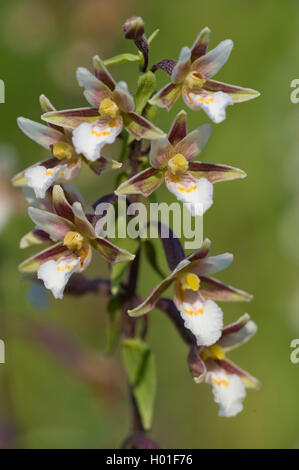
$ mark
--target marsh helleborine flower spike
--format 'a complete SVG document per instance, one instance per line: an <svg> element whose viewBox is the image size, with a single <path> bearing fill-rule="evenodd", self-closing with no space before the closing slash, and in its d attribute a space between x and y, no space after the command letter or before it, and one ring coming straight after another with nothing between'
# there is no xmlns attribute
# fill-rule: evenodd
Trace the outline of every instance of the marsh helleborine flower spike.
<svg viewBox="0 0 299 470"><path fill-rule="evenodd" d="M135 106L134 98L129 91L126 83L122 81L118 83L116 83L99 57L95 56L93 60L94 74L81 67L77 69L77 78L80 85L85 88L84 93L87 101L94 107L45 113L41 118L53 124L63 126L73 130L73 143L77 153L82 153L88 160L93 161L99 158L101 150L104 145L113 143L124 127L134 138L139 139L144 138L151 139L155 139L165 135L164 132L159 129L146 119L134 112Z"/></svg>
<svg viewBox="0 0 299 470"><path fill-rule="evenodd" d="M219 43L217 47L208 52L208 45L210 32L209 28L204 28L199 35L191 48L185 47L181 51L179 59L173 69L171 75L171 83L162 88L149 102L153 105L166 108L169 110L181 94L187 106L193 110L203 109L213 122L218 123L223 121L226 117L225 110L227 106L235 103L249 100L259 96L259 92L248 88L244 88L216 81L211 79L222 67L229 58L233 45L232 40L225 40Z"/></svg>
<svg viewBox="0 0 299 470"><path fill-rule="evenodd" d="M38 278L42 280L47 288L51 290L55 298L62 298L65 287L71 275L75 272L81 272L85 270L91 261L92 253L92 247L98 251L108 262L113 263L132 260L135 256L124 250L119 248L107 240L97 235L93 226L89 221L84 212L81 204L78 200L71 205L66 196L61 186L57 185L53 187L52 200L52 212L43 210L33 207L29 207L28 212L30 217L36 225L36 229L49 236L46 241L51 243L50 247L24 261L19 267L21 272L37 272ZM27 233L27 243L21 243L21 247L30 245L30 239ZM31 243L36 244L34 238Z"/></svg>
<svg viewBox="0 0 299 470"><path fill-rule="evenodd" d="M226 268L233 260L233 255L229 253L211 257L208 257L210 242L207 238L201 248L181 261L167 278L160 282L150 293L143 303L128 312L130 316L137 317L147 313L153 309L157 301L170 285L174 283L174 302L184 321L185 327L191 330L196 339L198 345L203 345L208 346L213 344L220 338L223 325L223 315L222 311L214 301L247 301L251 299L250 295L244 292L222 283L215 279L207 277Z"/></svg>
<svg viewBox="0 0 299 470"><path fill-rule="evenodd" d="M168 137L157 139L151 143L150 160L151 167L139 173L123 183L116 189L116 194L142 194L147 197L165 181L168 189L181 201L186 204L192 215L201 215L213 204L213 183L221 181L243 178L247 175L242 170L225 165L197 162L192 161L204 148L211 134L211 127L208 123L201 126L187 135L186 111L181 111L176 117L169 132Z"/></svg>
<svg viewBox="0 0 299 470"><path fill-rule="evenodd" d="M223 328L221 335L216 343L208 347L202 347L192 346L188 358L189 368L195 382L198 383L206 382L212 385L212 388L215 402L219 404L219 416L232 417L239 413L243 408L242 402L246 395L246 388L258 389L259 385L258 380L226 358L226 353L238 347L249 340L257 332L257 327L248 314L244 314L238 321Z"/></svg>
<svg viewBox="0 0 299 470"><path fill-rule="evenodd" d="M12 181L15 186L28 186L33 189L37 198L44 198L47 190L55 183L64 183L73 181L79 175L82 165L82 161L86 161L84 157L79 153L75 149L72 142L72 135L69 129L62 126L57 126L51 125L47 126L19 116L17 122L20 129L31 139L46 149L51 151L52 156L46 160L36 163L15 176ZM121 168L121 163L101 155L94 163L87 162L92 170L99 175L105 170L111 168ZM42 94L40 101L43 112L48 111L55 112L55 109L48 99Z"/></svg>

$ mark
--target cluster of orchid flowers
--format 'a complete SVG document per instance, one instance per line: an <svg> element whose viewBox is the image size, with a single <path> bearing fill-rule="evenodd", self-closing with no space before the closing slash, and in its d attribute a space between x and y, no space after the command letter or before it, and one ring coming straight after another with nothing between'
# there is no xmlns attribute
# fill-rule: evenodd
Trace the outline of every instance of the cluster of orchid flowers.
<svg viewBox="0 0 299 470"><path fill-rule="evenodd" d="M73 273L80 273L86 269L92 258L92 247L110 263L133 261L135 255L119 247L97 232L94 207L87 206L73 183L80 173L82 165L86 164L99 176L106 170L120 168L123 163L102 155L103 147L119 139L123 142L131 168L115 191L115 195L151 195L164 181L169 191L190 210L192 215L199 215L197 207L203 207L203 213L213 204L213 186L215 182L246 177L242 170L226 165L194 161L204 148L211 134L211 125L205 124L188 133L186 111L179 111L167 135L152 123L153 112L158 107L169 110L181 95L186 106L194 111L203 110L213 122L219 123L225 119L227 106L257 97L259 93L254 90L227 84L212 79L229 58L233 45L231 40L222 41L216 48L208 51L210 30L206 28L201 31L191 48L183 47L178 60L165 59L153 65L147 72L149 43L145 35L141 18L133 17L124 24L125 38L132 39L140 51L139 55L127 54L118 62L132 61L134 56L140 63L141 75L139 81L140 85L134 97L125 82L115 82L104 62L97 56L93 58L93 72L81 67L77 71L77 78L90 107L57 111L44 94L40 97L43 125L24 118L18 118L18 125L27 136L50 152L49 158L34 164L14 177L14 186L22 186L30 205L28 212L36 228L22 237L20 248L47 243L46 248L20 264L21 272L35 273L56 298L62 298L66 286ZM226 358L226 353L248 340L256 331L256 327L247 314L231 325L223 327L223 313L216 301L248 301L252 296L209 276L229 266L234 256L228 253L216 256L208 256L210 242L206 239L198 250L186 257L178 240L162 240L168 263L172 272L155 287L144 301L127 312L131 318L147 314L156 306L171 314L190 347L188 359L190 371L196 383L206 381L212 385L215 400L219 405L219 415L234 416L241 410L246 388L258 387L258 381ZM171 81L157 93L155 73L159 69L169 74ZM173 283L174 287L173 301L160 297Z"/></svg>

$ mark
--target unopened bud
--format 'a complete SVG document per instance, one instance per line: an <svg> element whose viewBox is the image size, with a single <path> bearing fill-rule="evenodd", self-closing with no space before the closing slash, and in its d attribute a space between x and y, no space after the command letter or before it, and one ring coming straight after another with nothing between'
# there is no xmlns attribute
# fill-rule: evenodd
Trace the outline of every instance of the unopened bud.
<svg viewBox="0 0 299 470"><path fill-rule="evenodd" d="M139 38L140 37L144 34L144 23L142 18L140 17L134 16L128 19L127 19L123 26L123 29L125 36L126 39L130 39L134 40Z"/></svg>

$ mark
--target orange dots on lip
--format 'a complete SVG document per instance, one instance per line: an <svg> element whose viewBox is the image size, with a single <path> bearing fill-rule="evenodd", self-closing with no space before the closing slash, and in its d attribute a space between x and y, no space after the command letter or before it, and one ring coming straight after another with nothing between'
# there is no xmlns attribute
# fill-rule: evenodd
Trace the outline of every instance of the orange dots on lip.
<svg viewBox="0 0 299 470"><path fill-rule="evenodd" d="M181 192L191 193L191 192L196 190L197 189L197 185L195 184L191 184L188 188L184 188L186 187L179 185L178 184L176 188Z"/></svg>
<svg viewBox="0 0 299 470"><path fill-rule="evenodd" d="M213 382L214 382L216 386L218 386L222 385L226 387L228 386L228 381L224 379L220 380L218 380L215 378L213 378Z"/></svg>
<svg viewBox="0 0 299 470"><path fill-rule="evenodd" d="M196 310L195 310L184 308L184 312L189 315L197 315L202 314L204 313L203 308L199 308Z"/></svg>
<svg viewBox="0 0 299 470"><path fill-rule="evenodd" d="M58 267L58 271L63 272L65 272L71 270L73 267L73 265L69 265L65 267L59 266Z"/></svg>
<svg viewBox="0 0 299 470"><path fill-rule="evenodd" d="M100 132L95 130L94 128L92 131L93 136L94 135L96 135L96 137L101 138L99 137L104 137L110 135L111 132L109 131L104 131Z"/></svg>
<svg viewBox="0 0 299 470"><path fill-rule="evenodd" d="M52 176L58 174L56 173L60 172L60 175L64 176L64 171L59 171L59 169L60 168L55 168L53 169L49 170L51 169L46 170L46 176Z"/></svg>
<svg viewBox="0 0 299 470"><path fill-rule="evenodd" d="M206 104L209 104L213 102L214 100L214 98L212 97L207 98L207 99L203 97L201 97L197 98L198 103L199 102L202 102Z"/></svg>

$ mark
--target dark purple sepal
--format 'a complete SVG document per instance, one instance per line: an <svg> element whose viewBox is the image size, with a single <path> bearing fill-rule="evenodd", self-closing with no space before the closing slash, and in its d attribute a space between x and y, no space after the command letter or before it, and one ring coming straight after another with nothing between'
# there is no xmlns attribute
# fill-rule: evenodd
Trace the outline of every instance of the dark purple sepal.
<svg viewBox="0 0 299 470"><path fill-rule="evenodd" d="M158 62L152 66L151 71L154 72L158 70L159 69L165 72L170 76L171 76L173 69L178 61L171 59L165 59Z"/></svg>
<svg viewBox="0 0 299 470"><path fill-rule="evenodd" d="M185 254L183 248L179 239L170 228L159 222L158 227L159 235L161 239L164 251L167 261L170 270L174 270L179 263L185 258ZM168 237L163 237L164 233Z"/></svg>

